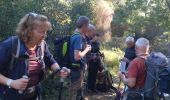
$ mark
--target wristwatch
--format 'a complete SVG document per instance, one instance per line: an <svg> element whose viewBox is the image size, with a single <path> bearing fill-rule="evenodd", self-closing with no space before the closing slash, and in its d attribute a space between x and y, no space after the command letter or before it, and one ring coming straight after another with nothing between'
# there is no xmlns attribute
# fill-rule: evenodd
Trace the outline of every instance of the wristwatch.
<svg viewBox="0 0 170 100"><path fill-rule="evenodd" d="M13 81L12 79L8 79L6 83L6 84L10 89L11 87L11 85Z"/></svg>

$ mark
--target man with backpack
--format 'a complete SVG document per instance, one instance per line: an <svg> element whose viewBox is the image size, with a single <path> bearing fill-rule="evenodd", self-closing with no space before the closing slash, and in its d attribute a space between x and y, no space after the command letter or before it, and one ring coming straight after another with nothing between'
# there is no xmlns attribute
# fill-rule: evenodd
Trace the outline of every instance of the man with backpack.
<svg viewBox="0 0 170 100"><path fill-rule="evenodd" d="M22 18L18 24L16 31L18 35L17 36L13 36L7 39L0 43L0 75L0 100L41 100L41 88L40 83L43 78L45 69L45 65L46 66L50 68L54 71L57 72L61 70L62 71L61 76L64 77L68 76L69 72L68 68L63 68L61 69L58 64L54 59L48 48L47 44L44 40L47 34L47 30L51 29L51 25L46 16L40 14L32 13L28 13Z"/></svg>
<svg viewBox="0 0 170 100"><path fill-rule="evenodd" d="M76 29L74 33L71 37L70 54L71 63L70 67L71 71L71 84L69 94L69 100L84 100L83 95L82 89L83 81L83 75L86 64L86 54L91 50L91 46L87 44L86 45L85 34L87 32L89 24L90 21L88 17L84 16L80 16L77 21L76 24Z"/></svg>
<svg viewBox="0 0 170 100"><path fill-rule="evenodd" d="M119 72L119 76L123 83L128 86L129 89L132 89L132 91L138 89L142 89L145 83L146 76L147 72L146 74L146 68L145 61L149 53L149 41L147 39L143 38L139 38L136 42L135 44L135 48L137 57L133 60L131 62L129 66L128 72L127 74L127 78L124 74L120 73ZM134 97L136 96L132 97L128 97L127 95L127 100L141 100L141 97Z"/></svg>

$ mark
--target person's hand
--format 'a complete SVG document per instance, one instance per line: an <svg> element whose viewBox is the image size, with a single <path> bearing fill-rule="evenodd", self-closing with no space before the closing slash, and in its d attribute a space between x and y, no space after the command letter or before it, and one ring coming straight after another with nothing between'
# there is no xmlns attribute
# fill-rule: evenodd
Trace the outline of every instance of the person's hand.
<svg viewBox="0 0 170 100"><path fill-rule="evenodd" d="M71 70L65 67L63 67L60 72L60 76L64 78L65 78L70 74Z"/></svg>
<svg viewBox="0 0 170 100"><path fill-rule="evenodd" d="M11 87L17 90L22 90L22 91L26 89L29 81L29 79L20 78L20 79L15 80L11 83Z"/></svg>
<svg viewBox="0 0 170 100"><path fill-rule="evenodd" d="M119 75L119 77L122 81L125 77L125 75L120 72L118 73Z"/></svg>
<svg viewBox="0 0 170 100"><path fill-rule="evenodd" d="M91 51L91 45L87 45L86 48L87 51Z"/></svg>

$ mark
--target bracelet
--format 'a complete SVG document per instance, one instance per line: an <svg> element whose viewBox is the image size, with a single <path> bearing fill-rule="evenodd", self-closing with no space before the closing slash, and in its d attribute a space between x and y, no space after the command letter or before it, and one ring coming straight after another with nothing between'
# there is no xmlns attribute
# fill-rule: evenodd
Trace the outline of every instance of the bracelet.
<svg viewBox="0 0 170 100"><path fill-rule="evenodd" d="M11 85L13 81L12 79L8 79L6 83L6 84L10 89L11 87Z"/></svg>

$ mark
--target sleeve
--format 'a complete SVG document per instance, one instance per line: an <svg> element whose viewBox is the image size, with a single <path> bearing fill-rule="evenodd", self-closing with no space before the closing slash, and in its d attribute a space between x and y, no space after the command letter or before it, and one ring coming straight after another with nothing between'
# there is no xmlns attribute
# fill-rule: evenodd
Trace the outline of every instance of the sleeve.
<svg viewBox="0 0 170 100"><path fill-rule="evenodd" d="M138 72L138 65L136 61L134 60L130 63L128 71L128 78L137 78Z"/></svg>
<svg viewBox="0 0 170 100"><path fill-rule="evenodd" d="M126 47L124 57L127 57L127 49Z"/></svg>
<svg viewBox="0 0 170 100"><path fill-rule="evenodd" d="M76 35L78 36L75 36L73 46L74 46L74 50L81 50L82 48L82 39L80 35Z"/></svg>
<svg viewBox="0 0 170 100"><path fill-rule="evenodd" d="M0 73L2 73L9 65L9 64L11 57L11 53L12 45L11 47L12 43L11 45L12 41L11 43L12 40L10 39L8 39L0 43Z"/></svg>
<svg viewBox="0 0 170 100"><path fill-rule="evenodd" d="M46 66L50 67L55 63L57 63L53 56L50 52L46 43L45 44L45 49L44 53L45 51L44 56L44 61Z"/></svg>

